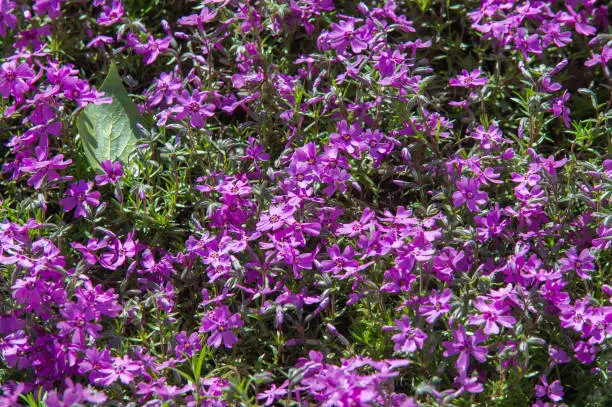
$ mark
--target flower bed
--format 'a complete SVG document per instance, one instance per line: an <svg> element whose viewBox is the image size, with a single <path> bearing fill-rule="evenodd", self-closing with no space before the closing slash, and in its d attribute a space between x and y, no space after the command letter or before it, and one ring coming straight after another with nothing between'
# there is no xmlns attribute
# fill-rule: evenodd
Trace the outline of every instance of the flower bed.
<svg viewBox="0 0 612 407"><path fill-rule="evenodd" d="M554 2L422 0L403 2L205 0L201 2L158 0L0 0L0 69L2 168L0 195L0 406L144 405L149 406L472 406L605 406L612 401L608 377L612 369L612 192L611 79L612 44L606 2L569 0Z"/></svg>

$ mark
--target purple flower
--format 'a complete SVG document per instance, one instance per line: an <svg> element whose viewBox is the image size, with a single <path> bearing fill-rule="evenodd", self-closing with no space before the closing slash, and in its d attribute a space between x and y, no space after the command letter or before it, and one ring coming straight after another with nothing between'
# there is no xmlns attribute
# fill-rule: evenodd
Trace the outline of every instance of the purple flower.
<svg viewBox="0 0 612 407"><path fill-rule="evenodd" d="M560 271L563 272L567 272L574 269L580 277L585 280L590 279L589 273L595 270L595 266L593 262L595 258L590 253L589 249L583 249L578 256L575 246L568 250L565 257L561 259L560 264L561 264Z"/></svg>
<svg viewBox="0 0 612 407"><path fill-rule="evenodd" d="M341 278L345 277L358 271L359 263L353 259L355 255L355 250L351 245L347 245L341 253L339 246L335 244L326 250L331 260L325 260L321 262L321 270L324 272L331 272L337 275L344 271L346 273L339 277Z"/></svg>
<svg viewBox="0 0 612 407"><path fill-rule="evenodd" d="M549 384L547 380L546 376L541 376L541 384L535 386L536 396L540 398L547 397L551 400L556 402L562 400L564 395L563 387L559 379Z"/></svg>
<svg viewBox="0 0 612 407"><path fill-rule="evenodd" d="M477 226L477 236L479 241L483 243L487 241L492 237L496 237L503 233L509 224L509 220L501 220L502 213L497 207L487 213L486 217L476 216L474 217L474 221Z"/></svg>
<svg viewBox="0 0 612 407"><path fill-rule="evenodd" d="M104 368L100 369L100 376L95 382L96 385L108 386L114 383L118 379L124 384L129 384L141 373L142 369L141 363L132 360L126 354L122 357L117 357L113 358L112 365Z"/></svg>
<svg viewBox="0 0 612 407"><path fill-rule="evenodd" d="M72 343L77 345L84 346L86 342L85 334L88 334L90 339L94 339L98 337L98 333L102 330L102 326L94 322L98 319L98 314L93 307L78 304L70 302L59 312L64 320L57 323L60 335L66 336L70 335Z"/></svg>
<svg viewBox="0 0 612 407"><path fill-rule="evenodd" d="M501 131L498 126L493 124L486 130L484 128L482 125L478 126L475 130L470 133L470 136L475 139L480 141L480 144L483 149L487 151L498 148L501 144L505 142L503 135Z"/></svg>
<svg viewBox="0 0 612 407"><path fill-rule="evenodd" d="M266 211L262 212L260 219L256 226L257 231L277 230L286 224L294 222L293 215L295 207L285 204L283 205L272 206Z"/></svg>
<svg viewBox="0 0 612 407"><path fill-rule="evenodd" d="M486 346L476 346L478 345L486 340L487 336L483 334L480 330L471 335L466 332L463 325L459 325L458 329L453 330L454 341L445 341L441 344L447 349L442 353L446 357L460 353L455 366L460 373L467 373L469 365L469 356L471 355L477 360L482 363L485 363L488 350Z"/></svg>
<svg viewBox="0 0 612 407"><path fill-rule="evenodd" d="M59 202L65 213L75 209L74 217L87 217L92 207L96 207L100 204L99 200L101 196L100 192L92 191L94 184L92 181L79 180L78 183L72 183L69 189L66 193L67 197L60 200Z"/></svg>
<svg viewBox="0 0 612 407"><path fill-rule="evenodd" d="M123 243L117 238L113 236L104 238L110 240L110 243L105 246L107 250L99 256L99 261L100 265L109 270L114 270L123 265L128 258L133 258L137 252L137 246L133 239L133 233L129 233Z"/></svg>
<svg viewBox="0 0 612 407"><path fill-rule="evenodd" d="M562 31L562 25L553 21L554 22L546 22L542 24L540 28L546 34L542 37L543 43L543 47L547 48L550 43L554 43L557 47L561 48L572 42L571 31Z"/></svg>
<svg viewBox="0 0 612 407"><path fill-rule="evenodd" d="M12 95L18 100L22 100L23 94L29 90L30 86L30 82L33 78L35 74L32 68L26 63L17 64L15 60L4 62L0 67L0 93L5 99Z"/></svg>
<svg viewBox="0 0 612 407"><path fill-rule="evenodd" d="M223 344L227 348L231 348L238 340L237 336L230 330L244 326L239 313L231 314L228 307L224 305L222 306L217 306L214 311L207 313L202 319L202 325L199 330L201 332L210 332L211 334L207 341L207 345L217 348Z"/></svg>
<svg viewBox="0 0 612 407"><path fill-rule="evenodd" d="M113 0L112 7L106 6L103 7L103 11L97 20L98 25L108 26L112 25L120 21L124 14L124 8L121 0Z"/></svg>
<svg viewBox="0 0 612 407"><path fill-rule="evenodd" d="M55 391L51 391L45 399L45 405L49 407L67 407L85 405L85 403L98 404L104 403L107 399L107 396L102 392L98 392L89 387L85 388L79 383L75 384L70 378L65 378L66 387L61 396Z"/></svg>
<svg viewBox="0 0 612 407"><path fill-rule="evenodd" d="M113 162L109 160L104 160L100 165L105 174L96 175L95 180L99 186L105 185L109 183L115 184L118 180L123 175L121 163L120 161Z"/></svg>
<svg viewBox="0 0 612 407"><path fill-rule="evenodd" d="M550 109L553 113L555 117L562 116L564 123L567 128L570 128L570 116L569 118L570 109L564 105L569 98L569 94L564 90L563 96L559 97L552 100L552 106Z"/></svg>
<svg viewBox="0 0 612 407"><path fill-rule="evenodd" d="M452 197L454 206L459 206L465 203L472 212L480 211L480 207L477 205L483 205L487 203L488 199L488 193L478 190L481 184L479 180L470 178L462 177L460 181L457 181L456 185L459 190L453 193Z"/></svg>
<svg viewBox="0 0 612 407"><path fill-rule="evenodd" d="M562 349L557 348L549 344L548 351L551 361L550 367L551 365L551 367L555 365L565 363L569 363L571 360L567 353Z"/></svg>
<svg viewBox="0 0 612 407"><path fill-rule="evenodd" d="M356 30L354 25L357 20L353 19L348 19L339 22L338 24L332 22L331 27L332 31L328 35L329 42L331 47L340 53L344 53L348 45L350 45L353 52L357 55L369 47L361 31L360 30Z"/></svg>
<svg viewBox="0 0 612 407"><path fill-rule="evenodd" d="M372 224L372 220L375 214L374 211L367 207L363 212L360 221L354 221L348 224L343 224L335 233L342 235L347 235L351 237L355 236L366 230L368 230Z"/></svg>
<svg viewBox="0 0 612 407"><path fill-rule="evenodd" d="M211 11L208 7L203 7L199 15L198 14L194 14L180 18L177 22L181 25L186 26L198 26L199 30L203 31L203 24L212 21L217 15L217 11Z"/></svg>
<svg viewBox="0 0 612 407"><path fill-rule="evenodd" d="M152 106L157 106L163 99L168 105L172 103L181 87L181 82L179 78L175 77L171 71L170 73L161 73L159 78L156 78L153 82L155 89L149 98L149 104Z"/></svg>
<svg viewBox="0 0 612 407"><path fill-rule="evenodd" d="M86 44L86 48L96 48L103 49L105 44L111 44L115 41L112 37L101 35L94 37L90 42Z"/></svg>
<svg viewBox="0 0 612 407"><path fill-rule="evenodd" d="M600 54L593 53L595 54L585 62L585 66L590 67L594 66L601 63L602 68L605 68L610 60L612 60L612 46L608 46L606 43L603 48Z"/></svg>
<svg viewBox="0 0 612 407"><path fill-rule="evenodd" d="M183 92L176 98L182 105L173 107L172 110L177 120L181 120L189 116L190 118L190 125L194 127L204 127L205 123L204 119L210 117L214 116L215 105L210 103L205 103L206 99L208 96L208 92L200 92L196 89L190 96L187 90L183 90Z"/></svg>
<svg viewBox="0 0 612 407"><path fill-rule="evenodd" d="M86 349L84 358L78 365L78 372L82 375L88 372L88 378L91 383L97 383L105 375L101 373L102 369L112 369L113 360L108 349L101 351L94 347Z"/></svg>
<svg viewBox="0 0 612 407"><path fill-rule="evenodd" d="M175 336L176 344L174 351L177 358L182 358L186 357L191 358L197 352L201 349L201 344L199 335L195 332L191 333L188 337L185 331L181 331L180 333Z"/></svg>
<svg viewBox="0 0 612 407"><path fill-rule="evenodd" d="M136 53L144 56L144 61L145 65L149 65L155 61L160 54L168 50L170 45L171 40L170 36L160 39L156 39L151 35L149 35L146 43L142 44L140 43L134 44L133 48Z"/></svg>
<svg viewBox="0 0 612 407"><path fill-rule="evenodd" d="M420 329L411 327L411 323L409 317L404 314L400 320L395 320L396 327L384 327L388 329L399 330L400 333L393 335L391 339L395 342L394 350L409 353L413 353L417 351L417 349L422 349L425 341L428 336Z"/></svg>
<svg viewBox="0 0 612 407"><path fill-rule="evenodd" d="M477 87L485 85L489 80L485 77L481 77L482 73L479 69L475 69L470 72L464 69L463 69L461 74L456 76L458 77L449 79L449 85L456 87L467 87L472 89L476 89Z"/></svg>
<svg viewBox="0 0 612 407"><path fill-rule="evenodd" d="M280 399L287 394L287 387L289 383L287 380L282 385L278 387L273 383L270 388L257 395L257 400L264 400L264 406L268 406L272 405L275 401Z"/></svg>
<svg viewBox="0 0 612 407"><path fill-rule="evenodd" d="M4 37L7 33L7 27L10 29L14 29L16 26L18 20L17 17L12 14L12 12L15 8L15 2L8 0L0 0L0 36Z"/></svg>
<svg viewBox="0 0 612 407"><path fill-rule="evenodd" d="M446 314L450 309L449 303L452 296L451 290L447 288L441 294L434 290L432 295L427 296L423 304L419 308L420 314L427 317L426 321L431 324L435 322L440 316Z"/></svg>
<svg viewBox="0 0 612 407"><path fill-rule="evenodd" d="M474 307L481 313L477 315L469 315L469 324L474 325L480 325L485 324L484 331L485 335L499 334L500 330L498 324L507 328L512 328L516 322L516 320L513 316L504 315L508 309L504 307L500 307L495 304L487 304L484 299L479 297L473 303Z"/></svg>

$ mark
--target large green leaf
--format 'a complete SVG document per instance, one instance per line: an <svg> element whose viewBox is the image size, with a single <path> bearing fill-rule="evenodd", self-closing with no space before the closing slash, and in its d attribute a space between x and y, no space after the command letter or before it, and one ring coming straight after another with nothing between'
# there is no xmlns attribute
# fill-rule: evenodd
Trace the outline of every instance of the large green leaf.
<svg viewBox="0 0 612 407"><path fill-rule="evenodd" d="M131 100L124 86L114 63L112 63L109 72L100 89L105 92L105 96L112 97L112 103L99 105L89 104L81 113L77 121L77 125L84 151L92 169L100 169L100 163L106 160L126 162L136 143L140 132L135 124L143 122L135 103Z"/></svg>

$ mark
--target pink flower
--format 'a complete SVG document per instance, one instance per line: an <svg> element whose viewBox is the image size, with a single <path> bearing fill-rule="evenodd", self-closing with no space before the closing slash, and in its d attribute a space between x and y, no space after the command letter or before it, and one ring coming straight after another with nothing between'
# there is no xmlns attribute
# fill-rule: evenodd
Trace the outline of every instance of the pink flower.
<svg viewBox="0 0 612 407"><path fill-rule="evenodd" d="M100 192L92 191L94 184L92 181L79 180L78 183L72 183L69 189L66 193L67 197L63 198L59 202L65 213L75 209L74 217L87 217L91 209L96 207L100 204L99 200L101 196Z"/></svg>
<svg viewBox="0 0 612 407"><path fill-rule="evenodd" d="M464 69L463 69L461 74L457 75L457 77L449 80L449 85L456 87L467 87L472 89L476 89L477 87L485 85L489 80L485 77L481 77L482 72L478 69L475 69L470 72Z"/></svg>
<svg viewBox="0 0 612 407"><path fill-rule="evenodd" d="M14 59L2 64L0 67L0 93L5 99L12 95L18 100L22 100L23 94L29 90L30 82L33 78L35 74L32 68L26 63L17 64Z"/></svg>
<svg viewBox="0 0 612 407"><path fill-rule="evenodd" d="M443 292L439 294L436 290L433 290L433 294L429 295L426 299L424 304L419 307L419 311L422 315L427 317L426 320L430 324L435 322L440 316L446 314L450 309L449 303L452 296L451 290L447 288Z"/></svg>
<svg viewBox="0 0 612 407"><path fill-rule="evenodd" d="M469 355L473 356L478 361L482 363L486 361L488 350L486 346L477 346L488 338L480 330L469 336L461 324L457 329L453 331L454 341L445 341L441 344L447 349L442 353L446 357L454 355L458 353L459 355L455 365L458 371L465 373L467 372L469 365Z"/></svg>
<svg viewBox="0 0 612 407"><path fill-rule="evenodd" d="M110 183L114 185L123 174L120 161L113 162L110 160L104 160L100 165L105 174L96 175L95 179L99 186L101 186Z"/></svg>
<svg viewBox="0 0 612 407"><path fill-rule="evenodd" d="M400 320L395 320L396 327L385 327L392 329L401 331L391 337L395 344L394 350L409 353L413 353L417 351L417 349L422 349L425 341L428 336L420 329L411 327L411 323L409 317L404 314Z"/></svg>
<svg viewBox="0 0 612 407"><path fill-rule="evenodd" d="M578 256L576 248L572 247L568 251L565 258L560 260L561 265L560 272L566 272L574 269L578 275L584 280L590 279L589 273L595 270L595 266L593 262L595 258L590 253L588 248L582 250Z"/></svg>
<svg viewBox="0 0 612 407"><path fill-rule="evenodd" d="M551 400L556 402L562 400L564 395L563 387L559 379L549 384L547 381L546 376L541 376L541 385L536 385L535 388L536 392L536 396L540 398L547 397Z"/></svg>
<svg viewBox="0 0 612 407"><path fill-rule="evenodd" d="M230 314L229 308L226 305L216 307L214 311L207 313L202 319L202 325L199 331L202 332L210 332L211 334L207 341L207 345L217 348L223 344L226 348L230 348L238 341L238 337L230 330L244 326L239 313Z"/></svg>
<svg viewBox="0 0 612 407"><path fill-rule="evenodd" d="M456 184L459 190L453 193L453 203L456 207L466 203L467 207L473 212L480 211L480 207L477 205L483 205L487 203L488 199L488 193L478 190L481 184L478 179L467 179L466 177L462 177Z"/></svg>

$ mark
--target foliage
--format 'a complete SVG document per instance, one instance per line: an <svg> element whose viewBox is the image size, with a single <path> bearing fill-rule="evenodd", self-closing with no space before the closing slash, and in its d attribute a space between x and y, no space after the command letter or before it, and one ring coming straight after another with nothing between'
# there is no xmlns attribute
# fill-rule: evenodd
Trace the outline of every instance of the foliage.
<svg viewBox="0 0 612 407"><path fill-rule="evenodd" d="M203 2L122 0L0 0L0 96L2 159L0 201L0 406L144 405L149 406L473 406L606 406L611 402L612 272L612 76L612 40L605 1L476 1L358 2L342 0L207 0Z"/></svg>

